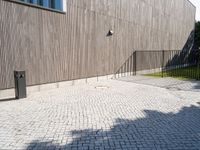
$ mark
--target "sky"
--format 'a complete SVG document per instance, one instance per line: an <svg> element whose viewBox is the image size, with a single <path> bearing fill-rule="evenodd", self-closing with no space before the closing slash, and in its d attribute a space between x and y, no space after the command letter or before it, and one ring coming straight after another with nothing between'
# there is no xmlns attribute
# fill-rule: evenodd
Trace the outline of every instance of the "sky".
<svg viewBox="0 0 200 150"><path fill-rule="evenodd" d="M197 11L196 12L196 20L199 21L200 21L200 0L190 0L196 7Z"/></svg>

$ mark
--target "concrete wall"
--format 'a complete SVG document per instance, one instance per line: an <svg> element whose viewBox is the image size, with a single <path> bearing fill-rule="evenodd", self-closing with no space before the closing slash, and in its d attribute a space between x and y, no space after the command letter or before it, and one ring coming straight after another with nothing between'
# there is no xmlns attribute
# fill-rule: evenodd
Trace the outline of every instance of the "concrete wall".
<svg viewBox="0 0 200 150"><path fill-rule="evenodd" d="M194 28L195 16L195 8L188 0L66 0L66 14L58 13L36 8L14 3L8 0L0 0L0 89L12 88L14 86L13 75L13 70L25 70L27 75L27 81L28 85L34 85L46 83L106 75L115 73L119 68L135 50L177 50L183 48ZM113 36L107 36L107 32L111 29L115 32Z"/></svg>

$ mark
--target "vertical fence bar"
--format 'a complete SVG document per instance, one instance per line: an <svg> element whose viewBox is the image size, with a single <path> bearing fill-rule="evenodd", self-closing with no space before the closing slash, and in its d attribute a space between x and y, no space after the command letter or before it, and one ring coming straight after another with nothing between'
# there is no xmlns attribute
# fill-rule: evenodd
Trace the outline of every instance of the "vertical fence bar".
<svg viewBox="0 0 200 150"><path fill-rule="evenodd" d="M178 51L175 51L176 60L175 61L175 77L179 76L178 75L178 62L179 56L178 55Z"/></svg>
<svg viewBox="0 0 200 150"><path fill-rule="evenodd" d="M134 75L137 75L137 51L135 51L135 55L134 60L135 60L134 65L135 68L134 69L135 73L134 71Z"/></svg>
<svg viewBox="0 0 200 150"><path fill-rule="evenodd" d="M199 52L198 50L197 55L196 66L197 68L193 70L196 70L196 75L197 73L196 77L197 75L197 80L200 80L200 67L199 69L200 65L200 59L199 61L200 57Z"/></svg>
<svg viewBox="0 0 200 150"><path fill-rule="evenodd" d="M178 60L177 61L178 65L178 69L177 67L178 71L178 74L177 74L179 78L181 75L181 70L180 72L182 62L181 64L181 51L178 51Z"/></svg>
<svg viewBox="0 0 200 150"><path fill-rule="evenodd" d="M192 66L190 66L187 54L183 53L183 58L186 59L186 62L183 63L183 70L185 69L185 74L184 77L187 78L193 78L194 76L193 75L193 71L190 67ZM184 72L184 71L183 71L183 72Z"/></svg>
<svg viewBox="0 0 200 150"><path fill-rule="evenodd" d="M133 75L132 74L132 57L133 53L130 57L130 59L129 64L130 62L129 67L129 76Z"/></svg>
<svg viewBox="0 0 200 150"><path fill-rule="evenodd" d="M200 51L198 49L197 54L197 77L198 79L196 80L200 80L200 67L199 69L200 65Z"/></svg>
<svg viewBox="0 0 200 150"><path fill-rule="evenodd" d="M198 61L197 70L197 80L200 80L200 65Z"/></svg>
<svg viewBox="0 0 200 150"><path fill-rule="evenodd" d="M172 69L171 71L172 67L172 61L173 63L172 56L172 52L173 51L169 50L169 59L170 61L168 63L168 67L169 73L168 71L167 76L172 76Z"/></svg>
<svg viewBox="0 0 200 150"><path fill-rule="evenodd" d="M178 77L180 73L179 68L180 70L180 61L179 63L180 57L180 51L178 49L177 54L177 59L178 57L177 62L177 68L176 66L177 70L177 77Z"/></svg>
<svg viewBox="0 0 200 150"><path fill-rule="evenodd" d="M133 77L135 75L134 72L134 65L135 67L134 62L134 58L135 52L134 52L131 58L132 60L132 68L131 69Z"/></svg>
<svg viewBox="0 0 200 150"><path fill-rule="evenodd" d="M133 52L133 54L131 56L131 75L135 75L133 73L133 56L135 52Z"/></svg>
<svg viewBox="0 0 200 150"><path fill-rule="evenodd" d="M198 50L197 53L197 72L196 70L197 74L197 80L200 80L200 50Z"/></svg>
<svg viewBox="0 0 200 150"><path fill-rule="evenodd" d="M161 65L162 69L162 79L164 76L164 50L162 50L162 60L161 58L162 62L162 67Z"/></svg>
<svg viewBox="0 0 200 150"><path fill-rule="evenodd" d="M171 59L172 57L172 75L174 78L175 74L175 60L176 62L175 51L174 50L170 51L172 52Z"/></svg>
<svg viewBox="0 0 200 150"><path fill-rule="evenodd" d="M128 73L130 77L131 75L131 58L132 54L129 58L129 73Z"/></svg>
<svg viewBox="0 0 200 150"><path fill-rule="evenodd" d="M195 66L192 62L191 65L188 57L187 58L187 68L189 68L189 69L191 73L192 74L187 75L187 78L190 78L195 79L196 78L195 67Z"/></svg>

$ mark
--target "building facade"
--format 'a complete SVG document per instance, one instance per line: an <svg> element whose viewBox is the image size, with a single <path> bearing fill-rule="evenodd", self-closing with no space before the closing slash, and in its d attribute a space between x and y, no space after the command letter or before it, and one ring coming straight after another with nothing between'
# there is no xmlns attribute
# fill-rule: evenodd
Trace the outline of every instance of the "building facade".
<svg viewBox="0 0 200 150"><path fill-rule="evenodd" d="M0 0L0 89L5 89L14 87L13 70L26 70L27 85L35 85L93 77L114 74L117 70L135 50L179 50L183 48L194 29L195 17L195 12L196 8L187 0L61 0L61 4L55 4L44 3L41 6L37 5L38 1L30 1L34 4L25 4L31 2L16 0ZM109 31L113 31L113 35L108 35Z"/></svg>

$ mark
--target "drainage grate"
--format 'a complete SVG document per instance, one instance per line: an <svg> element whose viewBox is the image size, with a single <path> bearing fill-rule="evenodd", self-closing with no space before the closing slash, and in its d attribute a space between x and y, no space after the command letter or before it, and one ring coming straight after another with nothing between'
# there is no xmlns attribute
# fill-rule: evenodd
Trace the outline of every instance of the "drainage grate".
<svg viewBox="0 0 200 150"><path fill-rule="evenodd" d="M102 86L104 85L100 86L96 86L95 89L100 89L104 90L105 89L109 89L111 87L107 86Z"/></svg>

